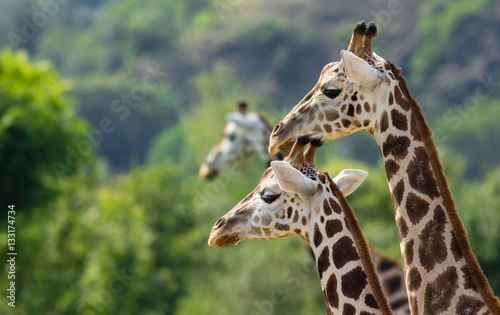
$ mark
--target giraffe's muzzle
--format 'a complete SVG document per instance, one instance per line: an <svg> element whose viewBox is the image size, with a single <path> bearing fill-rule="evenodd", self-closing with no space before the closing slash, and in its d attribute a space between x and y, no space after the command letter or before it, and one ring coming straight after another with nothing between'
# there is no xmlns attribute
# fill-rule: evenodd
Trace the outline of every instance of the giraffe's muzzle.
<svg viewBox="0 0 500 315"><path fill-rule="evenodd" d="M234 226L234 220L228 219L227 221L225 217L221 217L214 225L211 232L209 237L208 244L213 247L218 246L222 247L233 246L237 244L241 240L236 231L235 233L231 226Z"/></svg>

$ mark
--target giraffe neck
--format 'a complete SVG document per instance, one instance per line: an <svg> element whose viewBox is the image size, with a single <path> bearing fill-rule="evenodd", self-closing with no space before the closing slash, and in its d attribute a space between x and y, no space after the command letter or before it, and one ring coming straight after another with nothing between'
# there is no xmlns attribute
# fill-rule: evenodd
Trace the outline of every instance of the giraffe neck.
<svg viewBox="0 0 500 315"><path fill-rule="evenodd" d="M326 306L329 315L350 311L357 314L364 312L382 314L392 314L375 271L374 265L371 259L367 243L362 234L353 212L336 186L327 175L330 185L324 186L326 191L330 190L330 197L325 198L312 212L308 234L310 235L309 242L314 254L320 278Z"/></svg>
<svg viewBox="0 0 500 315"><path fill-rule="evenodd" d="M471 250L463 225L458 216L438 155L436 147L431 137L431 132L417 103L411 98L403 78L398 76L396 84L392 86L389 101L379 114L378 124L373 133L383 156L397 224L410 306L413 314L430 313L465 313L484 314L500 312L500 304L494 295Z"/></svg>

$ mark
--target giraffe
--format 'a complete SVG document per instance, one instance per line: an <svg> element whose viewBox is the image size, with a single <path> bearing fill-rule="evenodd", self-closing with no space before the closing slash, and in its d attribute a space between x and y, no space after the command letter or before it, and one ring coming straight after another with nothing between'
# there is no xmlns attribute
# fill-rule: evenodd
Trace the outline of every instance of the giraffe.
<svg viewBox="0 0 500 315"><path fill-rule="evenodd" d="M238 121L232 117L241 117L238 113L248 116L246 102L240 101L237 108L238 112L229 114L229 122L226 128L224 138L221 143L214 148L200 169L200 177L208 179L212 179L221 171L226 167L230 167L231 162L241 165L247 161L245 150L241 150L240 141L233 138L240 137L241 140L247 133L257 133L261 130L263 125L259 123L254 124L246 123L254 129L246 129L238 127L233 121ZM378 250L370 246L371 255L381 282L383 290L393 310L398 314L410 314L406 289L404 283L404 273L402 268L399 263L388 257ZM266 153L271 130L269 124L264 130L268 135L262 140ZM283 152L279 151L277 155L271 156L271 160L282 160L284 156ZM249 150L253 150L256 146L249 146ZM308 242L304 242L310 251Z"/></svg>
<svg viewBox="0 0 500 315"><path fill-rule="evenodd" d="M299 136L310 135L327 140L337 139L361 130L367 130L376 140L384 161L397 225L406 284L412 314L500 314L500 303L493 293L471 249L465 230L455 207L430 129L417 102L412 98L399 68L372 52L371 45L378 30L373 22L366 25L363 20L355 26L348 49L341 51L341 61L328 64L323 69L316 85L275 127L271 136L269 150L273 152L280 148L288 150L292 141Z"/></svg>
<svg viewBox="0 0 500 315"><path fill-rule="evenodd" d="M226 117L228 122L224 129L224 134L223 138L211 151L200 168L199 173L200 178L207 179L214 179L221 170L243 164L253 155L256 154L269 166L270 161L283 159L283 151L276 154L270 154L267 150L269 138L272 128L262 113L247 112L247 105L245 101L238 102L237 112L229 113Z"/></svg>
<svg viewBox="0 0 500 315"><path fill-rule="evenodd" d="M368 174L359 170L345 170L334 179L316 169L314 162L314 154L320 144L313 140L304 154L304 147L310 141L305 137L297 140L290 155L283 161L273 161L270 168L265 171L257 188L215 223L209 238L209 246L232 246L245 239L275 239L300 234L308 241L314 253L328 314L347 312L351 314L392 314L376 273L366 241L357 223L355 216L344 197L356 189Z"/></svg>
<svg viewBox="0 0 500 315"><path fill-rule="evenodd" d="M406 288L404 284L404 273L400 264L373 247L369 246L372 258L375 264L378 275L382 284L383 290L389 302L391 307L396 314L410 314ZM228 120L230 121L226 127L225 135L222 144L217 145L200 169L200 177L209 179L213 179L224 167L229 167L231 163L222 163L222 161L237 161L240 165L247 161L244 154L245 150L239 149L237 143L241 143L241 141L229 141L234 137L241 136L245 136L249 129L238 128L236 124L232 124L232 115L237 113L231 113ZM238 102L238 112L244 115L248 115L245 102ZM271 131L271 127L267 127L265 131L267 135L263 144L266 152ZM280 150L277 155L271 156L272 160L282 160L284 155ZM257 130L250 130L250 132L256 132L263 127L261 123L250 125ZM310 251L308 242L304 242ZM220 150L222 146L226 150ZM254 145L250 150L256 147Z"/></svg>

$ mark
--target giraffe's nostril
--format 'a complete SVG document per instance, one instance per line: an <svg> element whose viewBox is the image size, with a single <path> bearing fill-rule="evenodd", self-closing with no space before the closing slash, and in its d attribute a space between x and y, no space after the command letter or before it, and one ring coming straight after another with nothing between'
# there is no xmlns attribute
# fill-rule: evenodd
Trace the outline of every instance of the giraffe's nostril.
<svg viewBox="0 0 500 315"><path fill-rule="evenodd" d="M221 227L226 223L226 219L224 218L220 218L220 220L219 218L215 224L215 228L217 229Z"/></svg>
<svg viewBox="0 0 500 315"><path fill-rule="evenodd" d="M275 134L279 131L282 125L281 121L280 123L277 124L274 128L272 133Z"/></svg>

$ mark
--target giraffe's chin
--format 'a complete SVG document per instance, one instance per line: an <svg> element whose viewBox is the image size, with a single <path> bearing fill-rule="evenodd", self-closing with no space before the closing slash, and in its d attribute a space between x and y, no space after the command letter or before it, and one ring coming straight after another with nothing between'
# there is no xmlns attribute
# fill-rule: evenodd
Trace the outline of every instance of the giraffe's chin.
<svg viewBox="0 0 500 315"><path fill-rule="evenodd" d="M221 247L225 247L237 245L238 244L240 240L239 236L235 233L231 234L227 234L220 236L211 236L209 240L209 245L213 247L217 246Z"/></svg>

